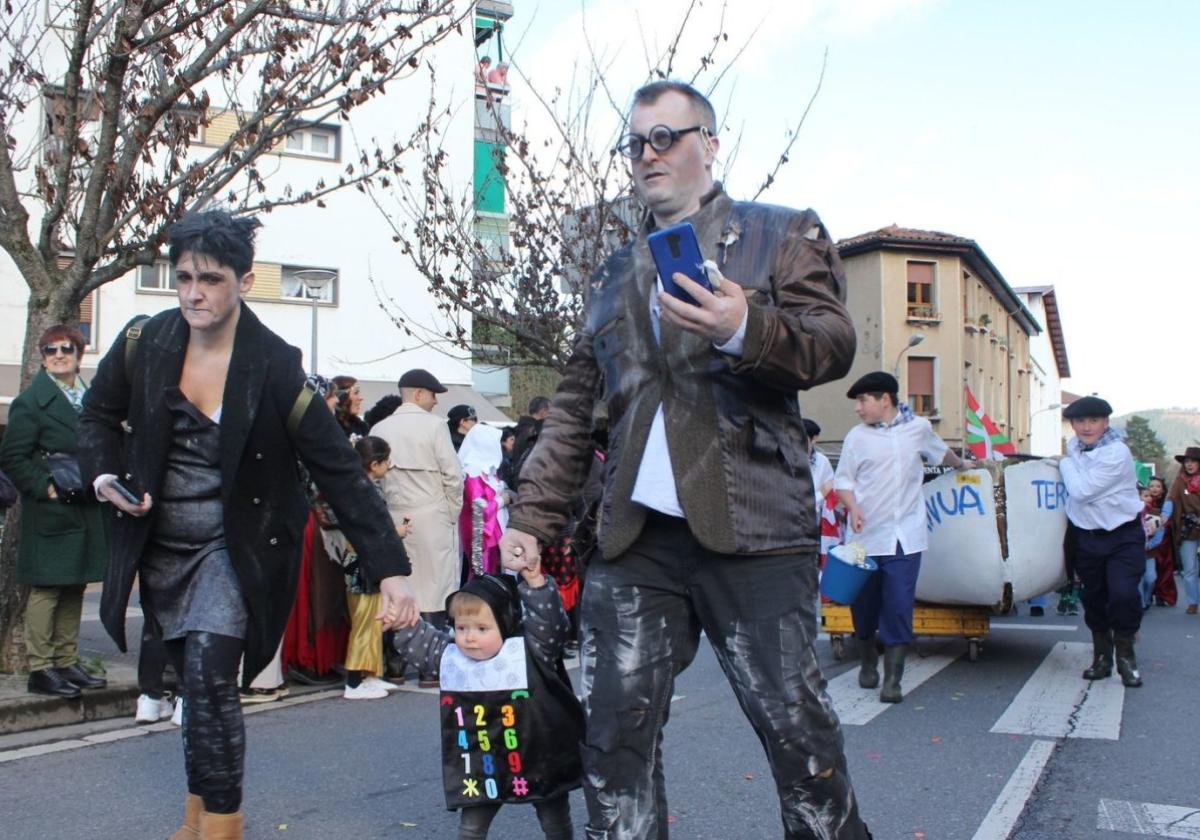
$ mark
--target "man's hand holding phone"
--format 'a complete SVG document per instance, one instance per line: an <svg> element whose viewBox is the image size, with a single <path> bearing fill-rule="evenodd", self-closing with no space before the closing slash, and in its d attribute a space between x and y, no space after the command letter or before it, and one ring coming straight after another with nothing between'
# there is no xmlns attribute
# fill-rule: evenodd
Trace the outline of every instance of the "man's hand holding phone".
<svg viewBox="0 0 1200 840"><path fill-rule="evenodd" d="M660 292L658 298L662 311L662 316L668 321L688 331L702 336L717 345L725 344L738 332L748 307L744 291L740 286L722 275L710 260L704 263L713 292L681 273L675 273L672 277L678 286L692 296L697 305L687 303L665 292Z"/></svg>
<svg viewBox="0 0 1200 840"><path fill-rule="evenodd" d="M146 492L140 500L114 476L100 482L97 493L111 503L118 509L130 515L139 517L144 516L149 512L152 506L152 499Z"/></svg>

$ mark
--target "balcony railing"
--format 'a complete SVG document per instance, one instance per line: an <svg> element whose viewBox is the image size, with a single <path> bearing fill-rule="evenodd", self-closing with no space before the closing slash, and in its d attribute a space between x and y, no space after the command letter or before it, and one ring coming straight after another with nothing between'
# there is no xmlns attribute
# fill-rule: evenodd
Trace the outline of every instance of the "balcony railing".
<svg viewBox="0 0 1200 840"><path fill-rule="evenodd" d="M920 306L910 306L907 311L906 320L910 323L940 323L943 318L942 313L934 310L930 307Z"/></svg>

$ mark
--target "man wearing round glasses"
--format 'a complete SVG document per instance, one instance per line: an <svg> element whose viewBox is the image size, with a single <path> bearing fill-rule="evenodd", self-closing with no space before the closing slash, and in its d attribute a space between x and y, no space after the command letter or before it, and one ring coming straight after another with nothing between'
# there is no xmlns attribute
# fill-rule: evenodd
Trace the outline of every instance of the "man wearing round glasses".
<svg viewBox="0 0 1200 840"><path fill-rule="evenodd" d="M518 499L501 546L504 561L515 569L562 529L591 455L590 436L598 389L607 409L610 438L599 537L602 557L589 566L582 606L582 681L588 729L583 749L590 838L654 838L667 835L667 809L660 746L677 674L692 661L704 631L765 749L777 784L786 838L869 838L859 815L844 759L842 737L821 677L815 644L818 532L806 440L796 392L845 376L852 362L856 335L845 305L845 278L837 252L815 213L731 200L711 174L719 147L714 109L704 96L689 85L665 80L636 91L627 131L614 150L628 157L635 190L649 212L635 240L612 254L590 279L586 321L540 438L518 480ZM679 273L672 279L696 301L696 306L665 293L647 242L648 233L685 220L693 226L701 254L720 270L709 272L712 292Z"/></svg>

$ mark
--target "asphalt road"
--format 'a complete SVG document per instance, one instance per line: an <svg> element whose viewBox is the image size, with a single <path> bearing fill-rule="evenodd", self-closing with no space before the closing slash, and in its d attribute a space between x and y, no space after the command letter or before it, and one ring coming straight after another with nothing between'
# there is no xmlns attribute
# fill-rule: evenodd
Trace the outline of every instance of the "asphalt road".
<svg viewBox="0 0 1200 840"><path fill-rule="evenodd" d="M1080 618L1008 618L994 621L979 662L969 662L963 640L923 639L910 665L909 695L899 706L883 706L854 685L852 663L834 661L828 641L819 642L836 707L843 716L847 757L864 816L878 839L967 840L1160 837L1200 838L1200 789L1196 789L1200 731L1194 724L1200 673L1200 620L1177 607L1149 612L1139 642L1145 687L1123 690L1116 678L1094 687L1078 678L1078 659L1086 657L1090 638ZM410 691L381 701L352 702L331 698L291 706L280 703L247 718L246 836L254 838L446 838L455 836L456 817L442 808L435 694ZM177 826L184 785L179 730L170 729L46 754L0 752L0 835L6 838L163 837ZM706 647L678 681L664 748L674 838L770 838L782 836L772 782L757 740L742 717L711 653ZM532 808L503 808L490 835L498 840L539 836ZM582 833L584 806L579 793L572 798L576 824Z"/></svg>

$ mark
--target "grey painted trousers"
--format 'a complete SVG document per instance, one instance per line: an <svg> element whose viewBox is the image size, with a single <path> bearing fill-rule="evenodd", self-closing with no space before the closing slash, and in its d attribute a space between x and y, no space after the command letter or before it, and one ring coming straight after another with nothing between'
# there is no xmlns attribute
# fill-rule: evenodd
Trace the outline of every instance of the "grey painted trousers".
<svg viewBox="0 0 1200 840"><path fill-rule="evenodd" d="M675 677L693 661L703 629L745 714L763 744L777 786L786 840L854 840L870 837L860 819L845 762L841 732L824 685L815 648L817 565L815 555L733 556L709 552L695 541L683 520L652 514L641 536L626 553L612 562L598 561L589 568L582 603L582 679L587 726L583 754L589 823L586 836L594 840L660 840L668 837L667 810L661 752L662 730L668 719Z"/></svg>

